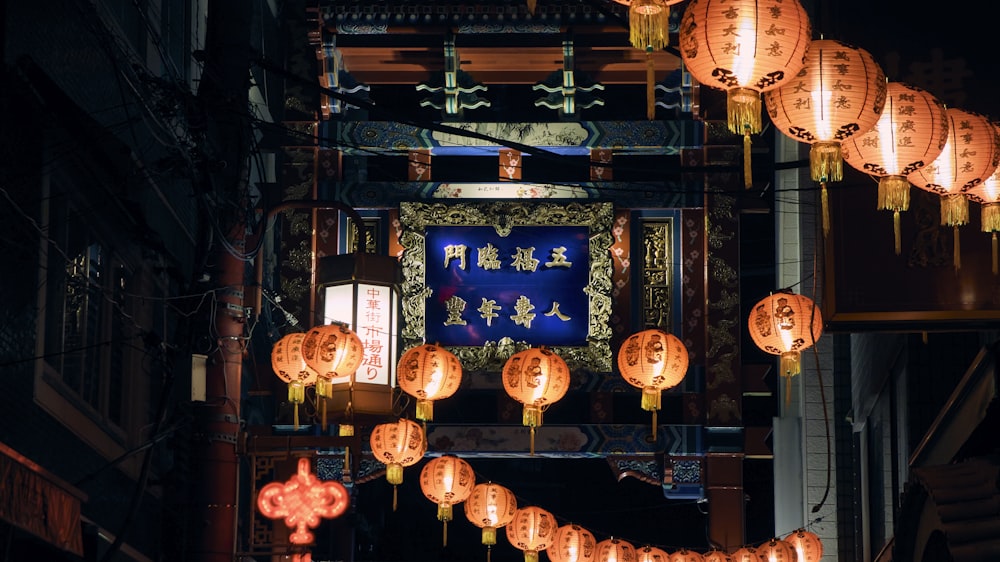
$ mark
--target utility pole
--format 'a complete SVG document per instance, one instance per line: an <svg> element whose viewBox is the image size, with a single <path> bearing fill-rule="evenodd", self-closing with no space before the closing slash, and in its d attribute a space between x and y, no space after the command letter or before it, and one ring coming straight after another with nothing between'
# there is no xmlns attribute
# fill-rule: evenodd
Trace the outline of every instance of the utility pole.
<svg viewBox="0 0 1000 562"><path fill-rule="evenodd" d="M245 240L251 208L247 195L250 127L248 107L251 13L244 0L213 0L209 5L204 68L198 92L206 128L201 154L204 164L200 177L206 202L201 223L205 232L201 239L213 241L204 251L208 257L208 272L215 295L208 337L215 344L206 367L206 401L195 408L193 454L194 466L189 527L193 534L190 559L196 562L233 562L240 542L238 536L240 506L241 466L238 448L242 432L242 365L247 338L244 287L246 277Z"/></svg>

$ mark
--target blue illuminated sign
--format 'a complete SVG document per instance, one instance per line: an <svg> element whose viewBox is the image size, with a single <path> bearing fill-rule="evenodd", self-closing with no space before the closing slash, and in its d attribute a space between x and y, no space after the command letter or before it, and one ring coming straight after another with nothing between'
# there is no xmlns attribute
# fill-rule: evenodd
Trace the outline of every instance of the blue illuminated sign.
<svg viewBox="0 0 1000 562"><path fill-rule="evenodd" d="M425 304L426 340L447 346L478 346L507 337L534 345L561 346L582 346L587 344L590 319L590 298L585 291L590 281L589 227L585 226L515 226L507 236L501 236L493 226L450 226L427 226L425 230L425 283L433 291Z"/></svg>

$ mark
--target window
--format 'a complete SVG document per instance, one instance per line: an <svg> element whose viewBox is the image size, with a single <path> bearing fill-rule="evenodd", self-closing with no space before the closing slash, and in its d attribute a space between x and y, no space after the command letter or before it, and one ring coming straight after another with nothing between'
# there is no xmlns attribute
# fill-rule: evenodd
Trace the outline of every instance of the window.
<svg viewBox="0 0 1000 562"><path fill-rule="evenodd" d="M67 193L55 191L48 199L48 237L44 288L40 293L44 322L44 381L100 430L113 436L121 443L130 426L140 426L145 420L131 419L127 406L130 402L145 405L145 400L130 400L130 393L139 393L143 385L131 379L140 379L139 361L143 353L132 289L136 277L123 256L116 252L113 245L98 235L101 218L81 205L71 201ZM75 432L83 431L75 420L63 419ZM51 404L50 410L60 410Z"/></svg>

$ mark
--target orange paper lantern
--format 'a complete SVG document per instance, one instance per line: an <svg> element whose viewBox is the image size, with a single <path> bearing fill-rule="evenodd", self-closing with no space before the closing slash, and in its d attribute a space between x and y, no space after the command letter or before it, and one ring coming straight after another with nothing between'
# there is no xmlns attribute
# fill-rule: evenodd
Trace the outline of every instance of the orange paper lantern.
<svg viewBox="0 0 1000 562"><path fill-rule="evenodd" d="M746 546L737 550L730 555L730 562L766 562L757 549L751 546Z"/></svg>
<svg viewBox="0 0 1000 562"><path fill-rule="evenodd" d="M620 347L617 362L621 376L631 385L642 390L641 408L653 412L652 433L654 441L656 437L656 414L661 405L661 394L662 390L674 387L682 381L686 373L689 362L688 352L682 341L675 336L662 330L654 328L641 331L628 337Z"/></svg>
<svg viewBox="0 0 1000 562"><path fill-rule="evenodd" d="M327 424L327 399L333 397L333 385L341 383L352 384L354 375L364 358L364 346L357 334L346 325L337 323L313 327L306 334L302 342L302 354L306 364L318 374L315 385L322 412L322 427L325 432Z"/></svg>
<svg viewBox="0 0 1000 562"><path fill-rule="evenodd" d="M981 205L981 231L991 233L992 249L992 271L994 275L998 274L998 240L997 233L1000 229L1000 165L992 175L979 185L971 188L966 192L966 196L971 200Z"/></svg>
<svg viewBox="0 0 1000 562"><path fill-rule="evenodd" d="M867 132L878 122L886 100L886 82L884 73L868 51L835 40L822 39L812 41L806 54L805 65L795 77L783 86L766 92L764 98L769 117L779 131L798 142L810 144L810 171L812 180L820 183L822 190L822 222L825 234L829 232L829 217L826 184L843 180L843 160L841 152L841 142L849 137Z"/></svg>
<svg viewBox="0 0 1000 562"><path fill-rule="evenodd" d="M395 511L397 502L396 487L403 482L403 471L404 467L412 466L422 459L426 451L426 440L421 426L413 421L405 419L400 419L396 422L379 424L374 427L370 436L370 445L375 459L386 465L386 480L393 485L393 510Z"/></svg>
<svg viewBox="0 0 1000 562"><path fill-rule="evenodd" d="M653 546L647 545L640 548L636 549L636 562L669 562L669 555L665 550Z"/></svg>
<svg viewBox="0 0 1000 562"><path fill-rule="evenodd" d="M299 405L305 402L305 387L315 384L318 374L307 365L302 354L302 342L306 335L302 333L291 333L282 337L272 348L271 354L272 368L277 376L288 384L288 400L293 406L294 428L299 429Z"/></svg>
<svg viewBox="0 0 1000 562"><path fill-rule="evenodd" d="M595 562L632 562L636 560L636 549L632 544L623 540L612 537L597 543Z"/></svg>
<svg viewBox="0 0 1000 562"><path fill-rule="evenodd" d="M548 348L541 347L527 349L513 354L504 365L502 379L504 388L509 396L523 405L522 424L530 428L530 454L534 455L534 440L535 428L542 425L542 414L551 404L561 399L568 391L570 380L569 368L563 359Z"/></svg>
<svg viewBox="0 0 1000 562"><path fill-rule="evenodd" d="M575 524L568 524L559 527L556 531L552 544L546 549L546 553L551 562L591 562L595 560L597 542L593 534L586 529Z"/></svg>
<svg viewBox="0 0 1000 562"><path fill-rule="evenodd" d="M512 491L505 487L491 482L475 484L464 506L466 517L471 523L482 529L482 543L489 548L496 543L496 529L504 527L511 522L517 509L516 498Z"/></svg>
<svg viewBox="0 0 1000 562"><path fill-rule="evenodd" d="M670 554L668 558L668 562L705 562L705 557L700 553L689 550L685 548L683 548Z"/></svg>
<svg viewBox="0 0 1000 562"><path fill-rule="evenodd" d="M910 184L907 176L930 163L943 151L949 133L945 107L942 102L925 90L898 82L888 82L887 87L886 104L876 125L866 133L850 137L841 143L842 156L845 162L859 171L878 177L878 209L893 211L895 251L898 256L901 252L900 228L899 224L900 212L908 210L910 197Z"/></svg>
<svg viewBox="0 0 1000 562"><path fill-rule="evenodd" d="M320 481L311 471L311 464L309 458L300 458L297 465L297 473L284 483L273 482L263 486L258 494L257 505L262 514L271 519L283 518L287 527L294 529L289 538L290 542L299 545L310 544L314 538L309 529L317 527L321 518L335 518L344 513L349 503L349 495L345 487L338 481Z"/></svg>
<svg viewBox="0 0 1000 562"><path fill-rule="evenodd" d="M753 341L761 350L780 357L780 375L786 379L786 401L790 399L790 388L791 378L801 372L801 351L810 347L818 340L822 333L823 322L821 312L811 299L802 295L782 291L772 294L757 302L750 313L748 321L748 330Z"/></svg>
<svg viewBox="0 0 1000 562"><path fill-rule="evenodd" d="M969 223L969 201L964 193L980 185L990 177L997 168L1000 144L995 126L983 115L950 107L946 112L949 134L944 149L934 161L908 175L907 179L917 187L940 195L940 218L942 226L952 226L954 230L954 265L956 269L960 268L960 257L959 226Z"/></svg>
<svg viewBox="0 0 1000 562"><path fill-rule="evenodd" d="M798 562L796 553L791 545L780 539L776 538L772 538L767 543L760 545L757 549L758 554L760 554L762 560L766 562Z"/></svg>
<svg viewBox="0 0 1000 562"><path fill-rule="evenodd" d="M732 562L732 560L728 553L717 549L713 549L708 552L704 555L704 562Z"/></svg>
<svg viewBox="0 0 1000 562"><path fill-rule="evenodd" d="M798 0L730 0L723 2L708 0L691 0L683 14L679 32L680 53L686 68L697 81L706 86L727 91L728 130L744 137L744 184L749 188L752 184L750 165L751 135L762 131L761 94L789 82L803 67L812 32L807 13Z"/></svg>
<svg viewBox="0 0 1000 562"><path fill-rule="evenodd" d="M797 562L819 562L823 555L823 547L820 538L815 534L804 529L799 529L786 536L783 540L790 545L797 555Z"/></svg>
<svg viewBox="0 0 1000 562"><path fill-rule="evenodd" d="M433 401L453 396L459 387L462 379L462 365L456 356L441 346L430 344L422 344L411 348L404 352L398 363L397 376L398 384L403 391L416 399L416 420L433 421Z"/></svg>
<svg viewBox="0 0 1000 562"><path fill-rule="evenodd" d="M549 512L537 506L527 506L516 510L511 521L506 527L506 535L511 545L524 552L524 562L539 562L539 552L545 550L552 544L558 526L555 517Z"/></svg>
<svg viewBox="0 0 1000 562"><path fill-rule="evenodd" d="M453 520L453 506L465 501L470 495L475 484L475 476L472 467L465 461L457 456L445 455L430 460L422 469L420 477L420 487L425 496L438 505L437 516L438 520L443 522L443 545L447 546L447 522Z"/></svg>

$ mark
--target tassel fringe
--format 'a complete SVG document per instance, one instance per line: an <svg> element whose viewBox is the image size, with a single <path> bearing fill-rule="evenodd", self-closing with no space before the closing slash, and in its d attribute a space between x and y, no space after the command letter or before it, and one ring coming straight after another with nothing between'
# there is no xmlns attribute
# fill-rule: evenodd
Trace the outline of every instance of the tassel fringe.
<svg viewBox="0 0 1000 562"><path fill-rule="evenodd" d="M649 48L658 51L664 49L669 43L669 9L658 0L633 0L630 5L629 14L630 42L634 48L642 50Z"/></svg>
<svg viewBox="0 0 1000 562"><path fill-rule="evenodd" d="M828 192L826 182L821 182L821 194L822 216L822 224L824 237L828 235L830 230L830 220L829 209Z"/></svg>

